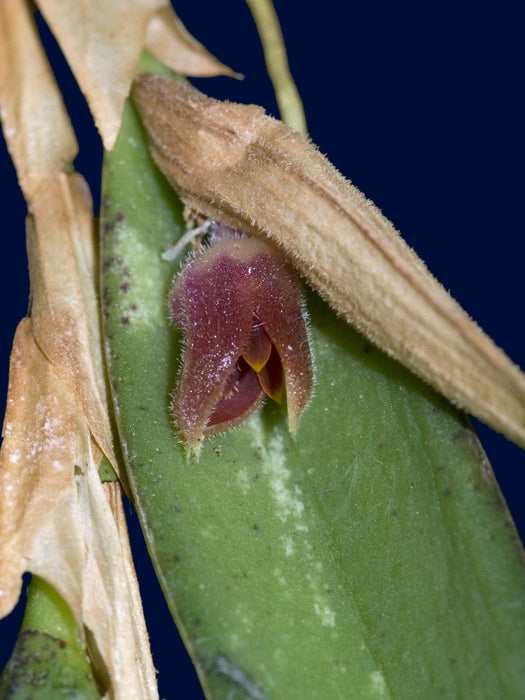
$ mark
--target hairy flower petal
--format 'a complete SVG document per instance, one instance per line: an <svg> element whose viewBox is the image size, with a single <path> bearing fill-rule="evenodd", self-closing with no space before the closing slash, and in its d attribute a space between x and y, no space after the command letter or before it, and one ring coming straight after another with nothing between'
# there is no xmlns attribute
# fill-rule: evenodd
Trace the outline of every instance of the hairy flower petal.
<svg viewBox="0 0 525 700"><path fill-rule="evenodd" d="M206 427L206 434L208 435L225 430L241 423L262 402L264 394L255 372L241 358L236 364L233 371L227 381L224 392L218 403L214 408Z"/></svg>
<svg viewBox="0 0 525 700"><path fill-rule="evenodd" d="M284 380L287 393L290 429L295 432L301 414L311 395L313 375L299 287L295 274L275 250L261 240L227 233L190 262L175 281L170 296L169 305L171 317L182 329L186 338L183 364L173 405L174 418L184 440L190 446L197 446L205 436L238 425L260 404L265 393L280 402Z"/></svg>

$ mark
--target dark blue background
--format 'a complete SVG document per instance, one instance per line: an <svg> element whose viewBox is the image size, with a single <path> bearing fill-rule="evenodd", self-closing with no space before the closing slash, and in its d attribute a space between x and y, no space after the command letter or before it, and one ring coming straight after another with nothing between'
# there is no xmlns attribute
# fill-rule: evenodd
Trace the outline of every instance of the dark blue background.
<svg viewBox="0 0 525 700"><path fill-rule="evenodd" d="M518 3L444 2L437 4L371 2L350 4L327 0L309 11L303 3L277 0L291 68L304 102L310 136L335 165L384 211L437 277L470 314L520 366L525 367L522 324L524 222L522 218L525 109L522 98L524 54ZM246 76L243 82L222 78L193 81L206 94L235 101L262 104L272 116L278 113L253 22L244 3L181 0L175 4L186 27L218 58ZM24 236L25 206L3 143L0 150L4 231L0 281L4 315L0 344L0 398L6 395L9 351L15 327L27 311L28 283ZM143 549L137 545L136 555L162 697L175 697L177 688L184 687L184 697L202 697L190 664L186 670L172 642L173 626ZM41 30L68 101L81 149L75 166L90 182L97 205L102 153L89 112L44 24ZM476 427L522 536L525 532L523 501L525 452L476 421ZM18 624L17 612L1 625L2 645L12 646ZM134 537L139 537L134 519L130 518Z"/></svg>

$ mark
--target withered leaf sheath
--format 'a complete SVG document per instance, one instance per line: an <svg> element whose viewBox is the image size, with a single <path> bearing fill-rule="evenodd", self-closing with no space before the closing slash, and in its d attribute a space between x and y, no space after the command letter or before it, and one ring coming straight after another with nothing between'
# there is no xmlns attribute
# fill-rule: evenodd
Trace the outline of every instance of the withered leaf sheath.
<svg viewBox="0 0 525 700"><path fill-rule="evenodd" d="M183 363L173 402L174 419L184 441L190 448L197 449L205 437L238 425L260 405L265 394L279 402L285 386L290 430L295 433L301 415L311 395L313 380L312 365L298 279L292 269L278 252L264 242L215 224L210 248L204 248L184 268L175 280L169 296L170 317L184 331L185 343Z"/></svg>
<svg viewBox="0 0 525 700"><path fill-rule="evenodd" d="M191 87L156 76L141 75L134 83L133 96L147 130L153 156L188 208L239 230L274 241L311 284L352 325L454 402L525 448L525 376L481 330L442 287L379 210L329 163L305 137L266 115L261 108L212 100Z"/></svg>

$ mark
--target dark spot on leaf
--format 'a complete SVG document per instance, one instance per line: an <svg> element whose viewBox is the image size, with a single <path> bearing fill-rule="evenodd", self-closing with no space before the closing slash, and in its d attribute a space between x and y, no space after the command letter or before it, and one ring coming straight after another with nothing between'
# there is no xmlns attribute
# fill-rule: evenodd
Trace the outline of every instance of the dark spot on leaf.
<svg viewBox="0 0 525 700"><path fill-rule="evenodd" d="M223 456L222 455L222 451L221 446L216 446L213 448L213 452L219 457Z"/></svg>
<svg viewBox="0 0 525 700"><path fill-rule="evenodd" d="M240 572L242 573L234 574L233 574L232 578L235 580L244 579L248 579L248 574L245 572Z"/></svg>
<svg viewBox="0 0 525 700"><path fill-rule="evenodd" d="M130 319L129 318L128 316L122 316L120 320L123 325L129 324Z"/></svg>
<svg viewBox="0 0 525 700"><path fill-rule="evenodd" d="M116 223L115 221L105 221L102 227L102 235L106 235L114 231Z"/></svg>
<svg viewBox="0 0 525 700"><path fill-rule="evenodd" d="M128 293L130 289L130 285L129 282L125 281L127 282L122 283L119 288L125 294L127 294Z"/></svg>
<svg viewBox="0 0 525 700"><path fill-rule="evenodd" d="M176 505L174 508L174 512L177 513L177 514L182 512L182 508L180 506Z"/></svg>
<svg viewBox="0 0 525 700"><path fill-rule="evenodd" d="M179 563L180 561L180 556L176 554L173 557L173 562L175 563Z"/></svg>
<svg viewBox="0 0 525 700"><path fill-rule="evenodd" d="M110 257L103 260L102 267L103 272L105 272L112 266L115 261L114 257Z"/></svg>
<svg viewBox="0 0 525 700"><path fill-rule="evenodd" d="M133 310L137 310L138 307L136 303L132 303L130 306L130 309Z"/></svg>
<svg viewBox="0 0 525 700"><path fill-rule="evenodd" d="M443 490L443 496L448 497L452 495L452 491L451 488L447 487L444 489Z"/></svg>
<svg viewBox="0 0 525 700"><path fill-rule="evenodd" d="M260 530L260 526L256 523L255 523L252 528L255 532L261 531Z"/></svg>
<svg viewBox="0 0 525 700"><path fill-rule="evenodd" d="M20 631L11 659L8 663L10 672L18 676L23 672L24 680L24 685L39 687L45 684L49 676L49 671L45 669L38 669L39 666L58 662L57 649L64 649L68 646L65 641L42 631L29 629ZM10 697L9 693L4 697Z"/></svg>

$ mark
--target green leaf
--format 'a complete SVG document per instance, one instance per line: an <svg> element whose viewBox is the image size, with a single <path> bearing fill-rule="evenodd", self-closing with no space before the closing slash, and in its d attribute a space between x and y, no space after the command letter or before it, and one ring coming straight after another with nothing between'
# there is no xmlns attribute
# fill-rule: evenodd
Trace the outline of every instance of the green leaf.
<svg viewBox="0 0 525 700"><path fill-rule="evenodd" d="M71 700L99 700L101 696L97 688L85 650L79 638L76 621L67 605L55 590L41 579L34 576L30 583L26 608L19 635L12 656L4 668L0 677L0 698L12 700L53 700L64 698Z"/></svg>
<svg viewBox="0 0 525 700"><path fill-rule="evenodd" d="M169 414L170 395L175 387L182 338L168 320L167 294L180 262L165 262L160 254L183 233L181 207L149 157L140 123L128 104L117 145L104 162L102 230L103 310L110 381L134 501L163 590L209 697L250 698L495 698L520 697L525 686L522 652L525 641L525 583L522 548L487 461L467 418L339 320L315 294L307 292L316 375L316 393L302 418L295 442L287 432L286 407L269 403L236 430L207 439L198 460L187 458Z"/></svg>

